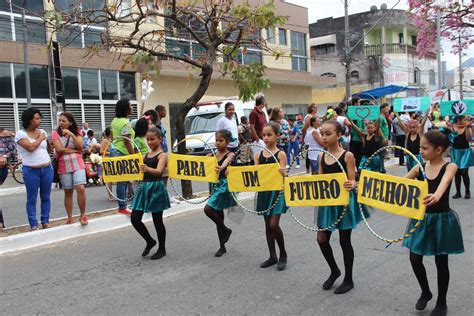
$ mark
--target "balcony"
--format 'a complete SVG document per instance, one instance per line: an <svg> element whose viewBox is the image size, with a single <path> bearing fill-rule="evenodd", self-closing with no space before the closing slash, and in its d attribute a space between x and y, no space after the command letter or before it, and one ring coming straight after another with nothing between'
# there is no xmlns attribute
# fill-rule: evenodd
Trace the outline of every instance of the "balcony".
<svg viewBox="0 0 474 316"><path fill-rule="evenodd" d="M385 53L387 54L391 53L406 54L416 55L416 46L412 45L400 44L397 43L393 44L385 44ZM382 50L384 45L380 44L381 45L366 45L364 49L366 57L373 56L382 56ZM436 54L433 52L431 52L426 55L425 59L426 58L436 59Z"/></svg>

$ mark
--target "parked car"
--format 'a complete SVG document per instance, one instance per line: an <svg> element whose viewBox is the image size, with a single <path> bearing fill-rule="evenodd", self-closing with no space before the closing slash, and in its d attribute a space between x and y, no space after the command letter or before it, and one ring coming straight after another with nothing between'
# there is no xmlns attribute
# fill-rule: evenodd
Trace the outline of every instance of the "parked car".
<svg viewBox="0 0 474 316"><path fill-rule="evenodd" d="M198 103L195 107L190 110L187 115L185 121L185 127L186 137L193 137L201 139L207 142L209 146L198 140L190 140L186 141L187 152L198 155L205 155L215 148L215 134L217 121L224 116L224 108L226 103L229 102L233 103L235 107L235 119L237 126L240 122L240 118L243 116L249 117L249 116L255 105L255 101L247 102L243 102L235 98L228 98L226 99ZM176 140L173 147L174 152L176 149Z"/></svg>

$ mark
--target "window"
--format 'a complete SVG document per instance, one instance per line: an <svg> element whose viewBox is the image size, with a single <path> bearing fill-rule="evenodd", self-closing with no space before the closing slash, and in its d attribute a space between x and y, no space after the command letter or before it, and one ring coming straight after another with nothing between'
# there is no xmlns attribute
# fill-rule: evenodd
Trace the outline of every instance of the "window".
<svg viewBox="0 0 474 316"><path fill-rule="evenodd" d="M115 71L109 71L103 70L102 69L101 74L102 99L110 100L114 100L118 99L117 82L117 76Z"/></svg>
<svg viewBox="0 0 474 316"><path fill-rule="evenodd" d="M10 12L10 5L7 0L0 0L0 11Z"/></svg>
<svg viewBox="0 0 474 316"><path fill-rule="evenodd" d="M415 46L417 45L417 36L413 36L415 35L411 36L412 40L412 45Z"/></svg>
<svg viewBox="0 0 474 316"><path fill-rule="evenodd" d="M26 22L27 34L27 41L32 43L36 43L45 44L46 42L46 32L45 27L43 21L30 20L29 18ZM23 33L22 22L21 17L15 17L14 20L16 39L16 41L23 41Z"/></svg>
<svg viewBox="0 0 474 316"><path fill-rule="evenodd" d="M267 35L267 39L268 43L276 44L275 43L275 28L273 27L268 27L267 29L266 27Z"/></svg>
<svg viewBox="0 0 474 316"><path fill-rule="evenodd" d="M167 53L175 56L182 57L191 57L190 42L188 42L190 41L169 39L167 37L166 42L166 49Z"/></svg>
<svg viewBox="0 0 474 316"><path fill-rule="evenodd" d="M279 44L282 45L287 45L287 30L285 29L280 28L279 31Z"/></svg>
<svg viewBox="0 0 474 316"><path fill-rule="evenodd" d="M435 86L436 84L436 74L434 70L430 70L429 73L429 85Z"/></svg>
<svg viewBox="0 0 474 316"><path fill-rule="evenodd" d="M470 86L474 86L474 79L471 79L470 82Z"/></svg>
<svg viewBox="0 0 474 316"><path fill-rule="evenodd" d="M419 68L415 68L414 71L414 83L417 84L421 84L420 75L420 70Z"/></svg>
<svg viewBox="0 0 474 316"><path fill-rule="evenodd" d="M15 123L14 116L15 118L14 109L15 107L13 103L0 103L0 126L5 129L11 131L15 131Z"/></svg>
<svg viewBox="0 0 474 316"><path fill-rule="evenodd" d="M44 14L44 10L43 1L33 0L26 0L25 3L25 10L28 12L32 12L38 14ZM23 2L25 0L13 0L11 1L12 5L12 11L15 13L20 13L22 12Z"/></svg>
<svg viewBox="0 0 474 316"><path fill-rule="evenodd" d="M403 33L399 33L398 36L399 40L399 44L404 44L404 37Z"/></svg>
<svg viewBox="0 0 474 316"><path fill-rule="evenodd" d="M9 40L13 40L11 26L11 20L10 16L6 15L0 15L0 39Z"/></svg>
<svg viewBox="0 0 474 316"><path fill-rule="evenodd" d="M306 34L299 32L291 31L291 42L292 64L292 69L298 71L307 71L307 63L306 40Z"/></svg>
<svg viewBox="0 0 474 316"><path fill-rule="evenodd" d="M31 92L31 97L34 98L49 99L50 97L49 93L48 74L48 67L41 65L29 65L30 82ZM25 73L23 64L14 64L15 84L15 90L17 98L26 98Z"/></svg>
<svg viewBox="0 0 474 316"><path fill-rule="evenodd" d="M322 77L331 77L336 78L336 74L329 72L327 72L320 75Z"/></svg>
<svg viewBox="0 0 474 316"><path fill-rule="evenodd" d="M118 9L118 15L119 17L123 17L129 15L131 12L131 0L121 0L121 2Z"/></svg>
<svg viewBox="0 0 474 316"><path fill-rule="evenodd" d="M123 99L136 100L136 93L135 78L135 74L130 72L120 72L119 74L120 88L120 97Z"/></svg>
<svg viewBox="0 0 474 316"><path fill-rule="evenodd" d="M11 80L10 65L5 63L0 63L0 98L12 98Z"/></svg>
<svg viewBox="0 0 474 316"><path fill-rule="evenodd" d="M72 26L67 26L64 28L60 30L58 30L56 34L58 42L63 46L67 46L71 47L82 48L82 29L80 25L73 25L75 26L70 25Z"/></svg>
<svg viewBox="0 0 474 316"><path fill-rule="evenodd" d="M78 99L80 98L79 89L79 82L78 73L77 69L67 68L62 68L62 76L63 80L64 94L67 102L67 99Z"/></svg>
<svg viewBox="0 0 474 316"><path fill-rule="evenodd" d="M358 79L359 79L359 72L356 70L352 71L351 72L351 78Z"/></svg>
<svg viewBox="0 0 474 316"><path fill-rule="evenodd" d="M97 70L85 69L81 69L81 81L82 99L99 99L98 73L98 71Z"/></svg>
<svg viewBox="0 0 474 316"><path fill-rule="evenodd" d="M333 53L335 52L335 44L329 43L331 44L325 44L317 45L315 46L316 54L317 55L321 55Z"/></svg>

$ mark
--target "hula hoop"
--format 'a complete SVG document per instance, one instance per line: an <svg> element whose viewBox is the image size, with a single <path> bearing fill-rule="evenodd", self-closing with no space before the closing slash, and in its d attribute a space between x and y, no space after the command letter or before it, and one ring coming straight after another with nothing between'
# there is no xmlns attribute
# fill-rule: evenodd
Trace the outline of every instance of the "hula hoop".
<svg viewBox="0 0 474 316"><path fill-rule="evenodd" d="M105 186L107 191L115 200L123 202L127 202L131 201L134 197L141 189L141 182L143 181L139 181L136 190L134 190L132 195L128 195L128 192L126 192L127 196L125 199L121 199L116 196L109 188L106 184ZM126 139L132 143L139 152L140 152L140 148L135 143L133 140L127 137L123 136L118 136L113 138L119 138ZM105 148L103 153L101 158L105 158L105 154L106 154L112 142L109 142ZM131 182L129 181L123 181L126 182Z"/></svg>
<svg viewBox="0 0 474 316"><path fill-rule="evenodd" d="M388 243L387 247L391 245L392 243L396 243L404 240L412 235L422 224L422 220L417 220L413 228L412 228L401 237L396 239L392 239L386 238L382 236L375 232L369 224L364 214L362 207L362 203L359 203L359 209L362 216L363 220L371 233L377 238L387 243ZM426 175L423 167L421 163L414 154L407 149L396 145L388 145L379 149L369 157L363 167L368 167L372 159L376 156L381 152L387 148L391 148L398 149L403 151L412 157L417 163L420 168L424 181L426 181Z"/></svg>
<svg viewBox="0 0 474 316"><path fill-rule="evenodd" d="M172 178L169 178L169 181L173 190L179 198L189 204L195 205L203 203L209 199L217 187L217 184L211 183L212 188L208 196L203 199L203 200L195 202L188 199L187 199L179 193L175 186ZM187 137L178 142L177 141L176 147L183 142L184 142L188 140L197 140L203 142L211 151L211 152L216 159L216 154L215 152L208 142L200 138L196 137Z"/></svg>
<svg viewBox="0 0 474 316"><path fill-rule="evenodd" d="M245 206L238 200L235 192L230 192L233 198L237 204L239 206L244 210L250 213L258 215L263 215L266 213L270 212L278 203L282 193L283 193L283 190L280 190L279 193L276 198L274 203L268 208L262 211L258 211L252 210L249 209ZM240 152L243 148L244 149L248 147L257 147L262 149L265 150L270 153L271 157L273 157L278 163L278 160L276 156L267 148L258 144L254 144L250 143L252 144L247 144L240 147L240 149L236 152Z"/></svg>
<svg viewBox="0 0 474 316"><path fill-rule="evenodd" d="M321 227L312 227L308 226L300 221L294 214L291 210L291 208L287 208L289 213L296 222L298 224L305 229L314 232L327 231L335 227L343 218L346 214L348 209L348 205L345 205L343 210L339 215L335 222L329 226L320 228ZM337 158L332 154L325 150L324 149L312 148L313 149L302 150L300 154L301 155L308 152L313 151L325 153L327 154L334 159L339 166L341 168L342 172L346 172L344 168ZM296 160L296 156L291 163L289 168L288 169L288 173L291 168Z"/></svg>

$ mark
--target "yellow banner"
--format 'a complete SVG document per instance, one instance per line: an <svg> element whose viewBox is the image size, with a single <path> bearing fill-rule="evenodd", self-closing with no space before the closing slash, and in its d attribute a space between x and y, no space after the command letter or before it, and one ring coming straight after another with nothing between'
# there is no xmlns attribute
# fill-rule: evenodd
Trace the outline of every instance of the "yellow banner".
<svg viewBox="0 0 474 316"><path fill-rule="evenodd" d="M341 173L321 175L307 175L286 177L284 181L284 189L286 205L289 206L328 206L347 205L349 202L349 191L345 190L343 186L345 181L347 181L347 177L345 173L341 172Z"/></svg>
<svg viewBox="0 0 474 316"><path fill-rule="evenodd" d="M168 167L168 173L170 178L188 180L207 182L215 183L218 182L218 176L216 169L218 165L217 160L214 156L202 156L184 155L171 153L169 156Z"/></svg>
<svg viewBox="0 0 474 316"><path fill-rule="evenodd" d="M236 167L232 166L228 166L228 181L229 191L234 192L251 192L274 191L281 191L283 188L283 177L279 172L280 165L276 163L251 166L240 166Z"/></svg>
<svg viewBox="0 0 474 316"><path fill-rule="evenodd" d="M426 181L421 181L383 174L371 171L363 170L360 177L358 189L358 202L401 216L422 220L424 216L426 208L423 203L423 199L428 193L428 185Z"/></svg>
<svg viewBox="0 0 474 316"><path fill-rule="evenodd" d="M134 154L130 155L115 157L103 157L102 162L102 167L103 179L104 183L115 182L140 181L143 180L143 174L140 169L140 167L143 163L142 154Z"/></svg>

